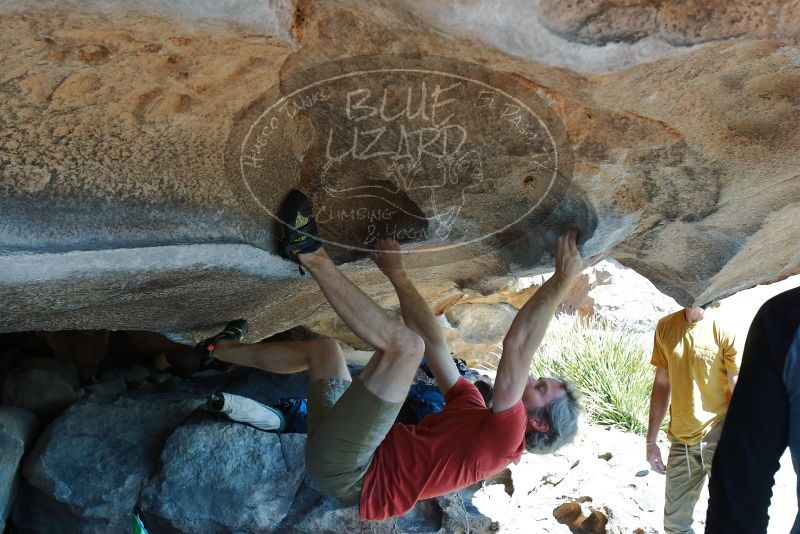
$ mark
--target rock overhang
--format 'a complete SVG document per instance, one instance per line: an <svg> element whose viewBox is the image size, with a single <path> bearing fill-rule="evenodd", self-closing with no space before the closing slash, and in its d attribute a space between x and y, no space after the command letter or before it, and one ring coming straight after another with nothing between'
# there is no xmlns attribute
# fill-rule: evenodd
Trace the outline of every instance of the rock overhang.
<svg viewBox="0 0 800 534"><path fill-rule="evenodd" d="M251 316L260 337L331 314L311 281L294 276L294 267L274 253L275 222L254 204L225 163L235 122L272 87L309 68L335 59L389 52L448 57L485 66L518 80L547 105L562 124L574 157L571 181L548 216L492 244L467 247L445 261L421 261L414 272L429 298L485 278L546 271L554 236L568 227L581 226L586 254L604 251L645 275L682 304L698 304L798 272L799 256L794 246L798 205L798 117L796 48L763 42L712 45L622 72L593 77L536 63L428 27L417 12L395 4L304 2L294 5L253 3L253 17L243 15L251 3L176 3L168 14L149 4L129 16L125 2L98 2L72 10L42 7L11 10L5 22L22 44L5 47L4 113L10 126L3 142L3 261L9 267L1 282L7 308L3 330L74 328L144 328L188 338L234 315ZM525 188L500 189L495 198L485 192L461 223L478 227L525 195ZM360 254L344 255L345 269L379 299L390 300L392 294ZM258 30L265 20L283 21L274 29ZM509 163L509 173L525 170Z"/></svg>

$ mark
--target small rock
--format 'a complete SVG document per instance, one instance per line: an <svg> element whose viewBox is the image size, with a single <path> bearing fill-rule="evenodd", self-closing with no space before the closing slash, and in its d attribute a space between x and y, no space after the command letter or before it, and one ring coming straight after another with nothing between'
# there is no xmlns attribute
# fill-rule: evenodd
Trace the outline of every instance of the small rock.
<svg viewBox="0 0 800 534"><path fill-rule="evenodd" d="M582 534L606 534L606 526L608 522L608 517L602 512L598 510L593 510L583 521L580 526L582 530L578 531Z"/></svg>
<svg viewBox="0 0 800 534"><path fill-rule="evenodd" d="M192 377L195 378L204 378L217 376L224 373L218 370L212 369L204 369L193 374Z"/></svg>
<svg viewBox="0 0 800 534"><path fill-rule="evenodd" d="M571 524L583 515L580 504L574 501L573 501L562 504L553 510L553 515L560 524Z"/></svg>

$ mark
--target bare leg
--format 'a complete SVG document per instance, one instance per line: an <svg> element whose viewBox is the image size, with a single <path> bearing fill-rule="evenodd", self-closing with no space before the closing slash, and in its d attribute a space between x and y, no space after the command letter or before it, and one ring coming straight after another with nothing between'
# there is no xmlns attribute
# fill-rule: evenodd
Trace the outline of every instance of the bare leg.
<svg viewBox="0 0 800 534"><path fill-rule="evenodd" d="M376 351L362 374L361 379L368 390L383 400L390 402L404 402L420 362L425 345L419 336L399 322L392 319L365 294L338 270L322 248L313 253L299 255L298 258L314 277L331 305L337 313L356 335L375 347Z"/></svg>
<svg viewBox="0 0 800 534"><path fill-rule="evenodd" d="M341 273L322 248L312 253L299 255L298 258L315 278L328 301L337 313L356 335L377 349L385 350L397 342L399 338L412 333L405 326L391 318L360 289Z"/></svg>
<svg viewBox="0 0 800 534"><path fill-rule="evenodd" d="M329 339L321 339L298 342L281 342L250 344L243 344L228 340L221 341L213 354L216 359L238 365L256 368L273 373L288 374L309 370L310 379L333 378L351 379L343 354L337 342Z"/></svg>

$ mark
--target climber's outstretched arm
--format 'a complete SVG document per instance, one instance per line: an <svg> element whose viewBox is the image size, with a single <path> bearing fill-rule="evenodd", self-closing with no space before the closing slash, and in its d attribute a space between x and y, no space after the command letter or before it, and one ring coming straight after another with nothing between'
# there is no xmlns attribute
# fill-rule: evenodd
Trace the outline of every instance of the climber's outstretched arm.
<svg viewBox="0 0 800 534"><path fill-rule="evenodd" d="M573 282L583 269L601 260L600 254L584 262L577 247L577 232L571 231L559 238L555 261L555 272L520 310L514 319L503 342L503 350L496 377L493 394L493 412L499 413L513 406L521 399L529 378L531 361L545 334L549 323Z"/></svg>

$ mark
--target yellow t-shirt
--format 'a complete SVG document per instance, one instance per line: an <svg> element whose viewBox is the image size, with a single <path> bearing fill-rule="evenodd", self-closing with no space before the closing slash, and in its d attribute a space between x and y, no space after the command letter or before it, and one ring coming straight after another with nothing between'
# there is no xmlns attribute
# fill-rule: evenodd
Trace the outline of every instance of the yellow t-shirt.
<svg viewBox="0 0 800 534"><path fill-rule="evenodd" d="M670 419L668 434L681 442L691 445L698 443L727 412L731 393L728 386L728 376L739 372L741 360L734 345L734 336L720 327L708 309L702 320L695 323L688 322L682 310L661 319L657 325L651 363L657 367L668 369L671 388Z"/></svg>

